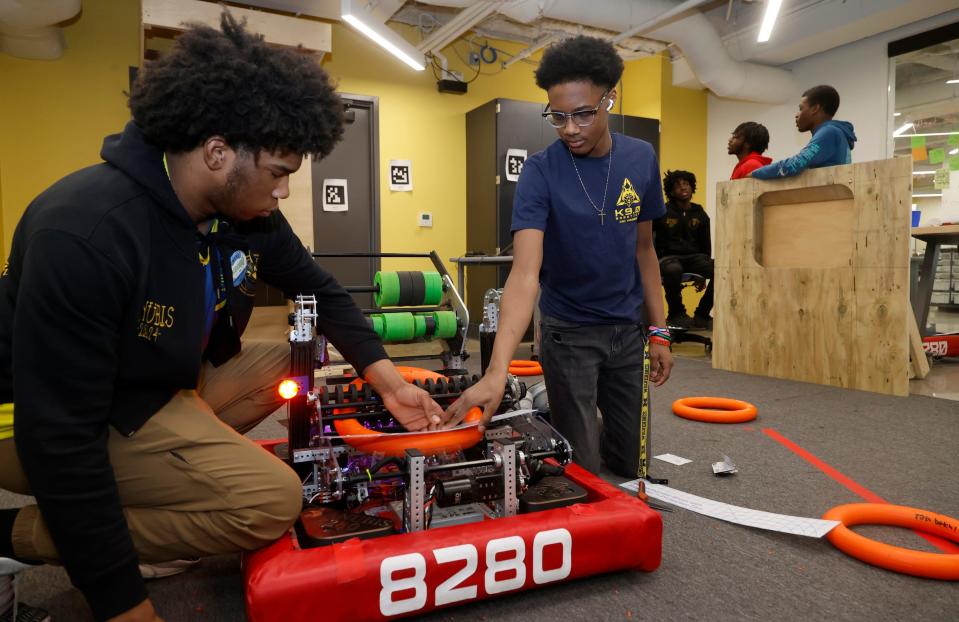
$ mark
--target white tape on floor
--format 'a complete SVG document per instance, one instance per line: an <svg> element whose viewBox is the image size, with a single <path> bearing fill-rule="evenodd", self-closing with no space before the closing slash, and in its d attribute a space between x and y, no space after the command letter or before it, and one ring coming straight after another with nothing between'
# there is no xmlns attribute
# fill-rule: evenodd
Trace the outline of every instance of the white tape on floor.
<svg viewBox="0 0 959 622"><path fill-rule="evenodd" d="M826 520L778 514L736 506L704 498L669 487L646 482L645 490L649 497L701 514L745 526L810 537L821 538L838 525L839 521ZM636 492L638 485L638 479L620 484L624 488Z"/></svg>

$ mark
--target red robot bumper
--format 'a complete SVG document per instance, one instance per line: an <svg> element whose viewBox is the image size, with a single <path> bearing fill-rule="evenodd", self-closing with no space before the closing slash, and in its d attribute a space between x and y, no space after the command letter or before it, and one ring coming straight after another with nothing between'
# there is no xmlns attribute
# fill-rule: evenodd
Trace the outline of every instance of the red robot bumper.
<svg viewBox="0 0 959 622"><path fill-rule="evenodd" d="M269 546L244 557L247 612L251 622L310 620L320 615L330 622L392 619L423 614L433 610L602 573L621 570L655 571L661 560L662 524L660 516L643 503L577 466L568 465L564 476L588 492L587 502L559 508L412 533L399 534L364 540L354 539L324 547L301 549L293 532Z"/></svg>

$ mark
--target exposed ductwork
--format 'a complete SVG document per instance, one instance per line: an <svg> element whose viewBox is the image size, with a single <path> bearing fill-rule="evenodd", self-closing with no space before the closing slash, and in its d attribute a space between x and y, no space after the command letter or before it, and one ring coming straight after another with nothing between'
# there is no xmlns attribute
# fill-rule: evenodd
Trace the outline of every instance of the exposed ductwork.
<svg viewBox="0 0 959 622"><path fill-rule="evenodd" d="M718 96L762 103L783 103L795 95L796 87L790 72L754 63L736 61L729 55L716 31L704 16L695 8L680 14L665 25L659 25L659 18L668 12L676 10L682 4L665 0L649 0L639 3L629 0L605 0L601 2L585 2L581 0L518 0L510 2L502 2L497 8L498 13L518 22L529 24L545 18L593 27L619 33L624 31L676 45L682 52L700 82ZM463 8L473 4L470 0L418 0L423 3L446 7ZM649 23L655 30L646 32L624 27L630 25L641 25ZM628 45L629 40L622 40L619 45ZM695 3L681 3L690 6Z"/></svg>
<svg viewBox="0 0 959 622"><path fill-rule="evenodd" d="M53 60L62 56L64 48L64 41L61 29L55 25L70 19L81 11L81 0L0 0L0 52L26 59Z"/></svg>
<svg viewBox="0 0 959 622"><path fill-rule="evenodd" d="M731 58L714 28L699 11L694 11L691 15L652 32L646 36L672 42L679 47L699 81L717 96L768 104L780 104L795 98L797 88L792 74L784 70L754 63L737 61Z"/></svg>

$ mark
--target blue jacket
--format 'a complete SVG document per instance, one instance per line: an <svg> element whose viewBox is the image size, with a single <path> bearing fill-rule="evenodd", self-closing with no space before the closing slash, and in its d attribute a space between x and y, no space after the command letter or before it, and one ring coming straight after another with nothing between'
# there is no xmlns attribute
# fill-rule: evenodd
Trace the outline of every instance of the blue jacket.
<svg viewBox="0 0 959 622"><path fill-rule="evenodd" d="M773 179L798 175L808 168L816 168L851 163L851 152L857 140L851 122L830 120L823 123L813 131L813 136L810 142L795 156L774 162L753 171L750 176L759 179Z"/></svg>

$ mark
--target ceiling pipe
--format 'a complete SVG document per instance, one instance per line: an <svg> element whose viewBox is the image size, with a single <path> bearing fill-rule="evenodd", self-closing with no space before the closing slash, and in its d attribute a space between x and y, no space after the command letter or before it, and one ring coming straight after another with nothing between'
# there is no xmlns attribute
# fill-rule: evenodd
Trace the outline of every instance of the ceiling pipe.
<svg viewBox="0 0 959 622"><path fill-rule="evenodd" d="M471 6L462 10L452 19L441 27L437 29L417 46L422 52L435 51L440 51L474 26L495 12L497 3L488 1L475 3Z"/></svg>
<svg viewBox="0 0 959 622"><path fill-rule="evenodd" d="M711 0L688 0L665 12L634 27L628 29L622 32L611 39L612 43L617 44L626 39L633 36L640 35L682 13L695 8Z"/></svg>
<svg viewBox="0 0 959 622"><path fill-rule="evenodd" d="M21 58L35 60L54 60L60 58L63 54L65 46L62 30L54 25L71 19L81 11L81 0L0 0L0 52Z"/></svg>
<svg viewBox="0 0 959 622"><path fill-rule="evenodd" d="M556 34L550 34L545 36L538 42L526 48L502 64L504 68L508 68L515 63L523 60L539 50L551 44L559 38Z"/></svg>
<svg viewBox="0 0 959 622"><path fill-rule="evenodd" d="M793 75L784 70L754 63L736 61L729 54L716 31L703 14L696 10L692 15L650 32L649 36L672 43L679 47L699 81L717 96L760 103L781 104L793 99L798 91Z"/></svg>

